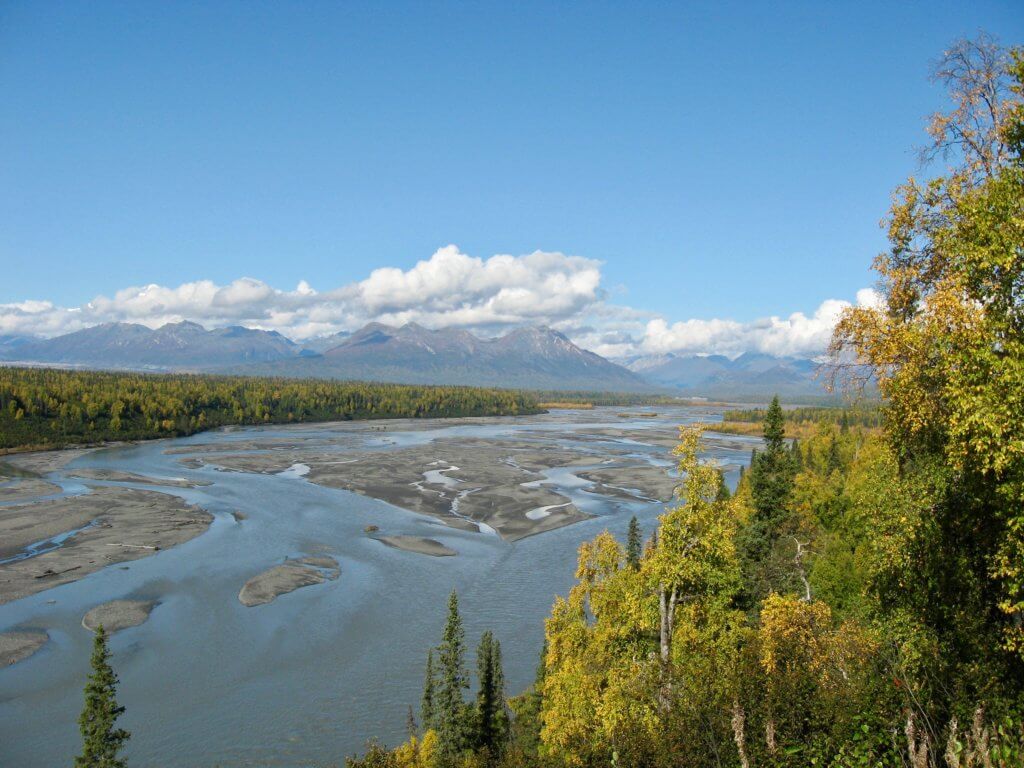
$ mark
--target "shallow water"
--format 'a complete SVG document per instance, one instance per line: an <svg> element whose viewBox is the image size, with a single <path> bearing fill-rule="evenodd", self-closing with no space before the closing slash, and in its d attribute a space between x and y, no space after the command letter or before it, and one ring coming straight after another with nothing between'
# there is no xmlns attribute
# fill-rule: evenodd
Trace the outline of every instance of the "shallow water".
<svg viewBox="0 0 1024 768"><path fill-rule="evenodd" d="M555 595L569 590L579 543L606 528L624 539L629 517L636 513L648 535L662 506L656 503L628 502L593 494L571 468L550 469L543 480L596 518L509 544L494 535L463 532L372 499L306 482L300 464L275 476L183 467L168 449L270 437L327 440L339 450L422 444L441 437L530 437L550 430L554 443L591 452L600 466L602 442L575 440L568 433L589 426L649 429L706 418L707 410L673 409L655 419L614 417L622 408L474 423L437 421L373 423L239 429L92 452L48 477L70 494L86 490L80 482L63 480L63 474L85 466L147 474L212 482L194 489L158 488L207 509L216 516L208 532L191 541L142 560L109 567L75 582L0 607L0 629L43 628L51 641L29 660L0 670L0 765L27 767L69 765L78 747L77 724L92 637L80 624L85 611L100 603L125 597L159 602L147 623L112 636L113 663L121 679L119 699L128 709L121 723L133 733L127 752L131 766L324 766L343 763L344 756L361 750L370 736L394 745L404 737L407 706L418 709L426 650L439 641L448 592L458 589L470 648L487 628L502 642L509 694L530 684L542 640L543 622ZM236 598L246 579L292 555L328 553L340 562L341 578L284 595L268 605L246 609ZM387 547L363 533L370 523L385 533L429 536L460 552L457 557L432 558ZM708 454L735 466L746 463L754 440L732 436L710 448ZM667 449L621 439L604 443L663 466L672 460ZM439 468L426 481L457 483ZM131 483L96 483L101 486L148 487Z"/></svg>

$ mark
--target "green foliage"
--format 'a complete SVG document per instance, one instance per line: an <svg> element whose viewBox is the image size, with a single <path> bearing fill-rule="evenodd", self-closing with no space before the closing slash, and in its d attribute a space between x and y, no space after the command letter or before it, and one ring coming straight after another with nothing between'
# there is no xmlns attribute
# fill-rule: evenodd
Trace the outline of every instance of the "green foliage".
<svg viewBox="0 0 1024 768"><path fill-rule="evenodd" d="M537 413L536 400L527 394L505 390L441 386L437 387L314 380L184 375L154 375L0 367L0 449L28 446L49 447L108 440L133 440L186 435L211 428L232 424L296 423L333 420L508 415Z"/></svg>
<svg viewBox="0 0 1024 768"><path fill-rule="evenodd" d="M131 735L125 730L115 727L116 721L125 711L124 707L118 705L116 698L117 677L109 663L110 657L105 630L102 625L97 628L90 662L91 671L84 693L85 703L79 718L79 723L82 739L82 752L75 760L75 768L125 768L127 762L117 755Z"/></svg>

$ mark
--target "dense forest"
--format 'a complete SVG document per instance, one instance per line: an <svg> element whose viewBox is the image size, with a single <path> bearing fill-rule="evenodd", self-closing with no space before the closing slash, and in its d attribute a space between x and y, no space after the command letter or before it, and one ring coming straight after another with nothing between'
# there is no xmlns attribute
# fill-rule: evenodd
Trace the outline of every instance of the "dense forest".
<svg viewBox="0 0 1024 768"><path fill-rule="evenodd" d="M868 371L883 398L880 430L870 412L793 412L788 423L807 436L796 442L780 405L735 418L760 418L764 443L732 494L724 487L718 467L697 458L701 428L684 430L678 451L682 482L678 504L665 512L642 548L635 533L623 544L606 532L580 547L575 587L552 608L536 682L496 720L481 703L492 675L481 676L477 702L463 702L468 681L456 615L451 610L435 665L428 666L425 700L443 701L395 751L375 746L351 768L461 766L793 767L1009 768L1024 765L1024 186L1024 51L1007 53L983 37L954 45L939 63L935 77L948 87L954 109L931 120L926 155L951 163L945 175L923 182L912 179L897 190L887 224L891 248L875 260L884 306L849 308L836 327L831 350L836 381L856 390Z"/></svg>
<svg viewBox="0 0 1024 768"><path fill-rule="evenodd" d="M230 424L257 424L379 418L508 415L537 413L536 400L528 394L506 390L445 386L417 386L267 378L89 372L46 369L0 368L0 450L21 447L60 447L68 444L178 436Z"/></svg>

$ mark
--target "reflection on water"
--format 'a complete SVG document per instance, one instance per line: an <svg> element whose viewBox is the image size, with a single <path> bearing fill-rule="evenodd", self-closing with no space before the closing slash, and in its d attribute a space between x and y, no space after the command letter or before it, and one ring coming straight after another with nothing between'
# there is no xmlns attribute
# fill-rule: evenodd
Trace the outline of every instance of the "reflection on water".
<svg viewBox="0 0 1024 768"><path fill-rule="evenodd" d="M86 610L111 599L136 598L159 601L147 623L114 635L111 644L127 713L122 724L134 733L127 753L132 766L298 766L339 764L373 735L393 744L403 738L406 708L418 704L426 649L439 641L446 597L453 587L459 591L470 647L486 628L502 641L509 693L520 691L531 681L541 643L543 623L555 595L570 588L578 543L607 528L624 539L629 517L636 513L648 535L662 506L596 495L567 467L548 470L542 481L596 518L509 544L494 536L463 532L372 499L306 482L302 464L275 476L182 467L189 454L164 452L193 445L273 438L325 441L341 450L418 445L440 438L540 437L593 455L600 467L602 444L664 466L672 460L667 447L650 446L637 439L574 438L573 431L585 428L657 429L694 420L700 414L680 407L656 418L618 419L612 411L568 412L549 417L457 422L380 423L241 429L103 450L81 457L66 469L92 467L212 482L204 487L160 489L208 509L216 518L206 534L155 556L107 568L81 580L0 607L0 631L18 627L46 628L52 640L31 659L0 671L0 765L46 767L69 764L78 746L77 721L92 637L80 624ZM236 599L242 583L270 566L302 554L329 554L340 562L341 578L284 595L268 605L245 609ZM457 557L432 558L381 546L363 532L372 523L384 533L431 537L460 552ZM732 485L755 440L741 437L713 441L707 453L734 467L727 475ZM440 467L425 482L458 484ZM59 472L48 478L71 490Z"/></svg>

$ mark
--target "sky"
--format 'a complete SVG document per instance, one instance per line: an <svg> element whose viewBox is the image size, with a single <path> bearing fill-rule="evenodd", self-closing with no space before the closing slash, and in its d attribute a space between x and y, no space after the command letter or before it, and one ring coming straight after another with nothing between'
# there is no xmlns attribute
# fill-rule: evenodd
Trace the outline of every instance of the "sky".
<svg viewBox="0 0 1024 768"><path fill-rule="evenodd" d="M914 171L926 116L944 105L942 90L928 79L930 65L953 40L985 30L1007 45L1024 43L1024 11L1019 2L594 3L193 3L7 2L0 7L0 333L50 336L104 321L232 323L275 329L298 339L356 327L370 320L467 327L490 335L520 324L550 324L588 347L612 356L669 352L813 354L822 348L838 313L851 302L873 303L871 258L886 246L880 226L892 188Z"/></svg>

